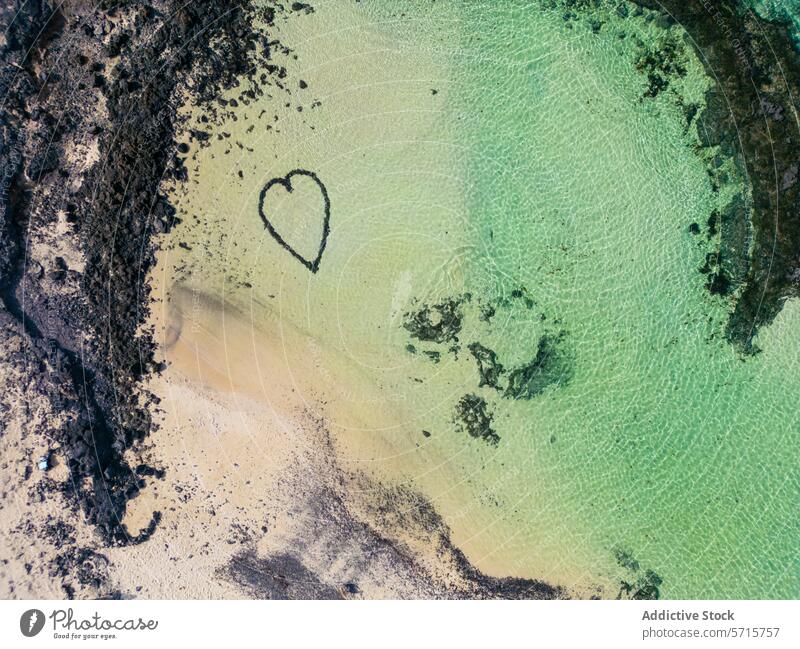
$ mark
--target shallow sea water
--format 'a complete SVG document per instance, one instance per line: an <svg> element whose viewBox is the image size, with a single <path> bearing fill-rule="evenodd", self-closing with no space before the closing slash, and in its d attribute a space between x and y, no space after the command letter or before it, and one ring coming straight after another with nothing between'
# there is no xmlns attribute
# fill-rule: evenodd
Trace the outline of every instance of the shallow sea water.
<svg viewBox="0 0 800 649"><path fill-rule="evenodd" d="M662 579L661 595L672 598L794 597L798 595L798 412L793 399L800 387L800 306L792 301L757 340L762 353L746 359L723 338L729 304L708 294L699 271L712 244L687 229L747 190L734 173L718 195L712 192L695 136L675 98L701 106L708 81L690 49L684 56L687 74L654 99L642 97L648 81L635 67L644 46L682 37L638 16L622 20L611 3L593 15L567 19L557 3L517 3L353 4L322 2L312 14L277 20L277 37L294 52L283 56L291 96L280 91L235 111L236 119L217 128L208 148L192 147L191 181L173 192L183 222L169 236L188 245L163 252L155 282L208 294L245 310L252 322L252 345L283 344L284 361L251 380L293 383L310 409L326 419L347 466L421 491L433 502L471 562L491 574L533 577L564 585L583 595L617 596L620 582L640 583L651 570ZM259 214L259 193L268 181L298 168L314 172L324 184L330 200L330 232L317 274L311 273L266 233ZM296 176L292 193L273 187L263 204L275 228L306 258L314 257L322 229L323 202L313 183ZM463 318L457 340L418 340L405 326L409 313L454 299ZM525 399L508 396L511 372L534 362L542 339L553 343L555 362L542 362L543 386ZM468 435L455 410L465 394L484 399L497 443ZM491 349L504 369L497 387L481 384L472 343ZM312 363L316 371L301 378L292 369ZM225 359L224 331L219 346L205 351Z"/></svg>

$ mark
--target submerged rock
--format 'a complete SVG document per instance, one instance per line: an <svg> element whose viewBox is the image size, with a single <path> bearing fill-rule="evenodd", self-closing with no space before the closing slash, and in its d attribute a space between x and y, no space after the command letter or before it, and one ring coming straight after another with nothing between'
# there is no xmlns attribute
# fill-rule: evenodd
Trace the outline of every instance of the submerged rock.
<svg viewBox="0 0 800 649"><path fill-rule="evenodd" d="M499 383L501 376L505 371L504 367L498 360L495 352L478 342L470 344L468 348L473 356L477 361L480 378L479 387L488 386L497 389L501 389Z"/></svg>
<svg viewBox="0 0 800 649"><path fill-rule="evenodd" d="M474 394L467 394L460 399L456 407L456 425L472 437L482 439L488 443L495 446L499 443L500 438L492 427L493 414L489 411L486 400Z"/></svg>
<svg viewBox="0 0 800 649"><path fill-rule="evenodd" d="M530 362L510 372L504 397L512 399L530 399L542 393L548 386L567 383L572 377L571 361L563 350L561 345L564 335L562 331L557 336L545 335L539 340L536 355Z"/></svg>
<svg viewBox="0 0 800 649"><path fill-rule="evenodd" d="M463 316L463 303L467 297L452 298L436 304L424 306L416 312L405 313L403 325L411 336L421 341L440 343L455 341L462 328Z"/></svg>

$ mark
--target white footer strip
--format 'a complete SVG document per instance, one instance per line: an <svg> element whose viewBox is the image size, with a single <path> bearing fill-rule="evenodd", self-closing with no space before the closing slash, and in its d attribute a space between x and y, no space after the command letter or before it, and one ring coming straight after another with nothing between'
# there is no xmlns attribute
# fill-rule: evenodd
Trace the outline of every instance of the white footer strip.
<svg viewBox="0 0 800 649"><path fill-rule="evenodd" d="M380 648L477 647L491 649L510 647L644 647L651 646L800 647L800 603L789 601L710 601L632 602L583 601L566 602L374 601L357 602L161 601L4 601L0 603L0 647L97 646L145 648L207 646L227 642L232 648L316 646L376 649Z"/></svg>

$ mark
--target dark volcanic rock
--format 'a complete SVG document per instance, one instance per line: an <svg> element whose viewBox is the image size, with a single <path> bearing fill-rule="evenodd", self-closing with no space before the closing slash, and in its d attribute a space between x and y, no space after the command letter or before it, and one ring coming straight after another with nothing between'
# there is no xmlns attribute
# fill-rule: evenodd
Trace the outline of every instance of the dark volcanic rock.
<svg viewBox="0 0 800 649"><path fill-rule="evenodd" d="M4 100L0 117L0 160L3 176L0 198L0 332L5 337L24 336L29 353L23 358L5 360L26 367L34 390L48 398L54 411L64 416L49 434L59 443L70 474L71 495L108 543L140 542L153 532L160 516L156 511L147 529L132 538L121 524L128 500L139 493L145 473L132 470L123 457L127 449L147 436L151 428L150 397L141 387L141 378L158 369L153 361L154 340L141 328L148 314L149 289L145 280L154 260L154 235L170 230L175 213L160 189L165 178L185 179L185 170L176 156L177 111L185 95L211 110L222 90L238 86L244 76L251 81L247 90L254 98L270 75L253 77L272 46L252 24L256 18L267 25L274 9L257 9L247 0L178 2L171 0L135 3L54 3L19 0L0 4L0 16L8 26L0 70ZM67 248L81 262L75 271L65 255L38 261L31 242ZM95 148L94 160L80 153Z"/></svg>
<svg viewBox="0 0 800 649"><path fill-rule="evenodd" d="M772 321L788 296L800 296L800 192L795 181L800 148L800 136L796 120L785 117L796 112L796 99L800 94L800 55L794 43L788 24L760 19L740 2L709 3L704 0L633 0L638 4L676 20L689 34L688 44L695 48L715 85L707 94L707 109L698 118L698 131L706 146L719 146L723 155L733 159L750 184L751 204L734 203L722 217L719 249L722 270L707 284L710 292L725 296L732 295L735 302L727 327L728 338L747 352L753 351L752 340L759 327Z"/></svg>
<svg viewBox="0 0 800 649"><path fill-rule="evenodd" d="M244 587L257 599L306 599L327 600L342 599L340 592L334 588L325 584L306 568L298 558L288 554L280 554L270 558L260 559L251 549L234 557L228 565L228 573L231 578Z"/></svg>

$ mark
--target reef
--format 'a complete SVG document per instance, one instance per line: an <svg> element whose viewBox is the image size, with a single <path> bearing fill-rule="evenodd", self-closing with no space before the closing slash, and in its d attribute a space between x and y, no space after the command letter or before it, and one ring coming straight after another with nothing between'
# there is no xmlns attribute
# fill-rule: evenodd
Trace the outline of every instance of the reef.
<svg viewBox="0 0 800 649"><path fill-rule="evenodd" d="M464 302L469 300L471 296L467 295L445 300L431 305L424 305L416 311L405 314L403 325L412 337L420 341L437 343L456 342L462 327Z"/></svg>
<svg viewBox="0 0 800 649"><path fill-rule="evenodd" d="M491 445L497 445L501 439L492 426L493 416L488 407L486 400L474 394L467 394L462 397L456 405L455 414L455 422L457 426L468 433L471 437L481 439Z"/></svg>
<svg viewBox="0 0 800 649"><path fill-rule="evenodd" d="M695 119L703 147L719 150L709 172L713 184L720 182L722 161L732 159L749 186L749 197L734 201L716 220L714 227L719 229L719 249L714 263L703 269L709 276L706 286L711 293L733 301L727 328L728 339L747 353L757 352L752 341L760 327L773 321L787 298L800 295L800 196L797 182L800 144L795 102L800 93L800 57L788 23L758 17L741 2L692 0L633 0L634 4L657 13L666 26L678 23L687 32L686 45L695 49L713 84L706 94L706 107ZM667 69L657 76L664 79L680 71Z"/></svg>
<svg viewBox="0 0 800 649"><path fill-rule="evenodd" d="M479 387L488 386L499 390L501 376L505 371L504 367L498 360L496 352L478 342L474 342L467 347L477 362L480 378L479 383Z"/></svg>
<svg viewBox="0 0 800 649"><path fill-rule="evenodd" d="M650 569L643 569L638 561L627 550L617 549L614 554L618 565L626 571L629 576L620 582L620 589L616 599L653 600L660 599L660 590L663 580L657 573Z"/></svg>
<svg viewBox="0 0 800 649"><path fill-rule="evenodd" d="M279 552L266 556L259 556L252 544L242 549L219 572L220 576L243 586L251 596L263 598L352 599L363 598L376 571L385 579L390 575L393 593L410 593L430 599L562 599L569 596L563 588L535 579L490 576L476 568L452 542L450 529L429 501L417 492L404 487L389 487L362 477L362 486L372 495L365 509L355 508L332 487L324 487L313 493L313 514L292 552ZM411 548L418 546L432 549L446 571L424 562ZM321 575L318 566L335 564L345 550L349 560L333 575ZM397 537L397 530L403 530L403 540Z"/></svg>
<svg viewBox="0 0 800 649"><path fill-rule="evenodd" d="M471 337L479 338L465 346L477 367L477 392L463 395L454 407L454 422L456 429L492 445L498 445L501 438L493 426L494 412L498 398L513 401L526 401L534 399L552 386L563 386L569 383L574 373L574 358L567 344L567 333L562 330L554 331L544 324L548 319L545 313L535 313L536 302L525 288L517 287L502 295L489 297L470 294L446 298L432 305L425 305L404 315L404 327L415 341L441 346L440 349L418 349L417 345L409 342L404 346L408 353L416 355L420 353L438 364L445 353L450 353L454 362L458 362L460 346L446 345L457 340L465 326ZM505 360L487 344L505 334L505 327L511 323L524 324L525 336L535 343L535 351L528 362ZM502 314L502 322L492 322L498 314ZM480 388L489 388L495 392L484 391L481 397Z"/></svg>
<svg viewBox="0 0 800 649"><path fill-rule="evenodd" d="M518 399L530 399L542 393L547 387L551 385L568 383L572 375L572 365L561 344L565 334L561 332L557 335L546 334L538 340L536 356L528 363L509 372L508 383L504 393L505 398Z"/></svg>
<svg viewBox="0 0 800 649"><path fill-rule="evenodd" d="M649 46L642 44L644 51L640 56L636 63L637 70L647 76L648 86L642 98L654 98L669 87L672 78L683 78L686 74L686 69L681 61L681 53L684 45L673 38L665 37L662 43Z"/></svg>

